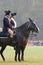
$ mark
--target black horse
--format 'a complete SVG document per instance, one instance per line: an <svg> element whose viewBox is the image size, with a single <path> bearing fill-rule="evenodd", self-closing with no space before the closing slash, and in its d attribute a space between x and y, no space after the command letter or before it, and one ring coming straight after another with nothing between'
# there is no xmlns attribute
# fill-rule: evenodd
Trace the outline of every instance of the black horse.
<svg viewBox="0 0 43 65"><path fill-rule="evenodd" d="M17 47L16 47L15 60L17 60L17 51L19 51L18 53L19 53L18 55L18 58L20 62L20 50L22 54L21 54L21 60L24 61L24 51L27 44L28 38L31 31L32 31L32 33L35 32L37 33L39 32L39 29L38 26L35 24L35 22L33 22L33 20L31 18L29 18L29 21L28 21L19 28L18 28L18 32L17 33L18 34L17 37L18 37L18 49L17 49ZM18 50L19 49L19 50Z"/></svg>
<svg viewBox="0 0 43 65"><path fill-rule="evenodd" d="M17 28L14 29L15 32L16 30L16 35L14 36L13 41L11 44L10 39L7 35L7 38L5 34L3 37L0 37L0 44L1 48L0 53L2 57L2 58L5 62L5 59L3 55L3 51L4 51L7 45L11 46L15 48L15 61L17 61L17 53L18 55L18 59L20 62L20 50L22 52L21 59L22 60L24 60L24 50L26 46L27 42L30 32L30 31L38 33L39 31L39 30L35 23L29 18L29 21L28 21L21 26ZM4 38L4 36L5 36L5 37ZM15 40L16 40L16 41L15 42Z"/></svg>

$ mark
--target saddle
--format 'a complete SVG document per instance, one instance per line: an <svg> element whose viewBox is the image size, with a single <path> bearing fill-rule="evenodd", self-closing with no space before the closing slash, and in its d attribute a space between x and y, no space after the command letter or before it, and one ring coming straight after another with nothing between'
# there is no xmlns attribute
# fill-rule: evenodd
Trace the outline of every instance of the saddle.
<svg viewBox="0 0 43 65"><path fill-rule="evenodd" d="M12 43L16 43L17 42L17 38L15 33L13 38L10 38L10 36L8 32L4 33L3 31L1 32L0 33L0 39L4 41L5 39L6 41L6 42L10 43L8 42Z"/></svg>

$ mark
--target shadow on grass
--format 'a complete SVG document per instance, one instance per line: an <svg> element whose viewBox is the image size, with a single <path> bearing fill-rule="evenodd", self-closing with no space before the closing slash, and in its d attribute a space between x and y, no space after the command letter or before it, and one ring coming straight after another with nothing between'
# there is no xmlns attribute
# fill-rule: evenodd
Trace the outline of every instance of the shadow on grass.
<svg viewBox="0 0 43 65"><path fill-rule="evenodd" d="M43 61L37 61L31 60L27 60L23 62L32 63L43 63Z"/></svg>
<svg viewBox="0 0 43 65"><path fill-rule="evenodd" d="M21 62L17 61L0 61L0 63L19 63L17 62L22 63L43 63L43 61L36 61L30 60L26 60L24 61L19 61Z"/></svg>

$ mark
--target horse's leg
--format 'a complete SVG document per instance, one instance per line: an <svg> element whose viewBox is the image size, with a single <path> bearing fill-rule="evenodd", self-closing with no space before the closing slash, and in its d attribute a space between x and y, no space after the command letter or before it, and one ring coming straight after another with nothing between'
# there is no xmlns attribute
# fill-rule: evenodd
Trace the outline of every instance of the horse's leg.
<svg viewBox="0 0 43 65"><path fill-rule="evenodd" d="M22 55L21 56L21 60L24 61L24 49L22 47L21 51Z"/></svg>
<svg viewBox="0 0 43 65"><path fill-rule="evenodd" d="M18 43L16 43L15 47L14 45L15 55L15 61L17 61L17 57L18 51Z"/></svg>
<svg viewBox="0 0 43 65"><path fill-rule="evenodd" d="M22 61L20 59L20 46L18 46L18 52L17 50L18 54L18 61Z"/></svg>
<svg viewBox="0 0 43 65"><path fill-rule="evenodd" d="M3 51L5 50L6 46L2 46L1 50L0 51L1 56L3 60L4 62L5 60L5 59L3 55Z"/></svg>
<svg viewBox="0 0 43 65"><path fill-rule="evenodd" d="M17 50L15 50L15 61L17 61Z"/></svg>

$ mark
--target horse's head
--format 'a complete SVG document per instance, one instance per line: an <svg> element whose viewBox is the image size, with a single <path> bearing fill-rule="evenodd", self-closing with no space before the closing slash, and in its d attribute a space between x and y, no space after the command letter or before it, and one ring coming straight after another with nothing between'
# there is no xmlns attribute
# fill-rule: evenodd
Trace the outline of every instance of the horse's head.
<svg viewBox="0 0 43 65"><path fill-rule="evenodd" d="M39 31L39 27L35 24L37 23L33 22L33 21L30 17L29 20L29 29L34 32L38 33Z"/></svg>

